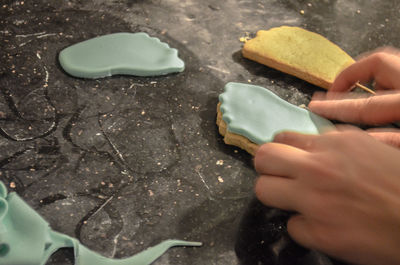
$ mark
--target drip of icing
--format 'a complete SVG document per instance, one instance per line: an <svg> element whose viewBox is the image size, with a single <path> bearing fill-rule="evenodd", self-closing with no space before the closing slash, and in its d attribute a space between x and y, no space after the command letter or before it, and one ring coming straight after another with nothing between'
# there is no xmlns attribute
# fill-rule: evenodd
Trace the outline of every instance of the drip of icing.
<svg viewBox="0 0 400 265"><path fill-rule="evenodd" d="M177 240L166 240L157 245L135 255L131 257L123 259L112 259L104 257L90 250L84 246L76 239L52 230L46 221L27 204L15 193L7 194L7 189L0 180L0 263L10 265L44 265L52 254L60 248L70 247L74 248L75 260L75 265L149 265L170 248L176 246L201 246L201 242L192 242Z"/></svg>
<svg viewBox="0 0 400 265"><path fill-rule="evenodd" d="M326 130L335 128L330 121L315 114L306 109L295 106L283 100L267 89L259 86L231 82L226 84L224 93L220 94L219 101L221 102L220 109L222 113L222 118L227 125L227 131L240 135L259 145L273 140L275 134L282 131L291 131L309 134L318 134Z"/></svg>
<svg viewBox="0 0 400 265"><path fill-rule="evenodd" d="M162 42L157 38L150 37L147 33L139 33L116 33L93 38L73 45L62 50L59 55L59 61L63 69L69 74L76 77L87 78L97 78L120 74L124 75L149 76L163 75L175 72L180 72L184 70L184 63L178 56L178 50L170 48L168 44Z"/></svg>

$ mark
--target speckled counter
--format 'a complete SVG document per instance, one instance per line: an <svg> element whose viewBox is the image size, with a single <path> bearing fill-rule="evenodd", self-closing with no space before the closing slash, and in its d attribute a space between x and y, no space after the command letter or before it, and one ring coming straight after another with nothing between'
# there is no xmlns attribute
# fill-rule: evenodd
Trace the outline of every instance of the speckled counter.
<svg viewBox="0 0 400 265"><path fill-rule="evenodd" d="M384 45L400 46L398 30L400 26L399 1L224 1L132 0L14 1L2 0L0 10L0 178L9 188L21 196L50 223L53 229L77 238L88 247L108 257L122 258L136 253L165 239L174 238L202 241L205 245L200 248L176 248L167 252L154 264L275 264L302 264L313 265L342 264L316 252L301 248L288 238L285 226L289 214L262 206L254 198L252 187L256 177L250 154L224 144L215 124L217 98L228 81L252 83L266 87L293 104L306 104L317 88L297 79L242 58L240 37L253 36L257 30L283 25L300 26L324 35L354 57L360 54ZM128 76L116 76L94 80L73 78L64 73L57 61L58 53L65 47L96 36L117 32L135 32L144 31L179 50L179 55L187 64L184 72L161 77L148 78ZM73 264L72 250L63 250L56 253L47 264Z"/></svg>

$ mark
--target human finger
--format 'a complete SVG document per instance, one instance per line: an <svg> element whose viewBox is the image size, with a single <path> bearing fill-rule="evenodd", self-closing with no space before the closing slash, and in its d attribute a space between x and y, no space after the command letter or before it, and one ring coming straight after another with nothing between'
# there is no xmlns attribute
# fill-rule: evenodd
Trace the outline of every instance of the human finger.
<svg viewBox="0 0 400 265"><path fill-rule="evenodd" d="M261 175L257 180L254 188L257 198L265 205L289 211L296 211L298 199L296 195L299 191L294 188L294 180L277 176L265 175Z"/></svg>
<svg viewBox="0 0 400 265"><path fill-rule="evenodd" d="M320 92L318 91L314 93L312 97L312 100L316 101L321 100L326 100L326 94L328 93L324 92Z"/></svg>
<svg viewBox="0 0 400 265"><path fill-rule="evenodd" d="M363 58L367 57L375 53L377 53L381 52L390 54L395 55L399 57L400 57L400 50L391 46L382 46L384 47L380 47L374 50L363 53L356 57L357 60L359 60Z"/></svg>
<svg viewBox="0 0 400 265"><path fill-rule="evenodd" d="M304 150L309 151L313 149L315 139L319 136L315 135L303 134L295 132L282 132L277 134L276 134L274 138L274 142L277 143L288 145Z"/></svg>
<svg viewBox="0 0 400 265"><path fill-rule="evenodd" d="M390 146L400 147L400 130L396 129L382 128L380 129L371 129L367 130L368 133L376 139L387 144L392 145Z"/></svg>
<svg viewBox="0 0 400 265"><path fill-rule="evenodd" d="M399 56L391 53L379 51L363 58L343 70L336 78L329 91L349 91L357 82L366 83L374 79L380 86L392 89L396 89L400 88L400 81L398 77L400 73L400 63Z"/></svg>
<svg viewBox="0 0 400 265"><path fill-rule="evenodd" d="M377 91L382 90L380 91L384 90L388 90L390 88L387 88L381 85L382 84L374 83L373 85L375 90Z"/></svg>
<svg viewBox="0 0 400 265"><path fill-rule="evenodd" d="M333 119L347 122L373 124L380 124L389 123L400 119L400 111L396 111L400 108L400 93L395 94L391 93L389 94L381 94L365 98L351 99L346 98L335 100L312 100L309 104L309 109L314 112L329 119Z"/></svg>
<svg viewBox="0 0 400 265"><path fill-rule="evenodd" d="M367 98L371 96L372 95L364 93L346 92L327 92L329 93L323 92L315 92L313 95L310 103L312 102L332 100L342 100L363 99ZM379 94L384 94L380 92Z"/></svg>
<svg viewBox="0 0 400 265"><path fill-rule="evenodd" d="M268 143L263 145L258 149L254 159L255 170L260 174L265 175L274 175L284 177L295 177L302 168L307 167L308 164L306 155L309 153L305 151L288 145L276 143Z"/></svg>
<svg viewBox="0 0 400 265"><path fill-rule="evenodd" d="M346 124L337 124L336 126L336 130L337 132L341 132L358 131L363 131L360 128L352 125Z"/></svg>
<svg viewBox="0 0 400 265"><path fill-rule="evenodd" d="M314 249L315 247L315 243L311 232L312 228L312 224L302 215L298 214L293 216L288 220L287 226L287 230L292 239L301 245L305 247L310 249Z"/></svg>
<svg viewBox="0 0 400 265"><path fill-rule="evenodd" d="M376 63L377 57L370 55L354 63L345 69L337 76L332 85L329 89L329 91L349 91L358 82L365 83L373 79L374 75L376 71Z"/></svg>

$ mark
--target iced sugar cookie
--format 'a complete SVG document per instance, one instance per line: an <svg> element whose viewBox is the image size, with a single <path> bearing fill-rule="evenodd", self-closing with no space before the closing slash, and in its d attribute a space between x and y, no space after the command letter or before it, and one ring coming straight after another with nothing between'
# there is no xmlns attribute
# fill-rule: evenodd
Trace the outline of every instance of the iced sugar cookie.
<svg viewBox="0 0 400 265"><path fill-rule="evenodd" d="M334 125L328 120L322 117L317 115L306 109L295 106L283 100L269 90L259 86L237 83L229 83L224 87L225 91L219 97L219 103L217 109L217 123L220 134L224 136L224 143L237 146L253 155L259 145L273 140L275 134L282 131L291 131L309 134L318 134L326 130L334 129Z"/></svg>

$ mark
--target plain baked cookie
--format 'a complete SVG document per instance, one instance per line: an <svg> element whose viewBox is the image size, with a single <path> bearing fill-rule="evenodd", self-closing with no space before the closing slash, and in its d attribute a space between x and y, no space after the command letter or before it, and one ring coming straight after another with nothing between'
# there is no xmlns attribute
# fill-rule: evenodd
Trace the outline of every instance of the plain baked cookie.
<svg viewBox="0 0 400 265"><path fill-rule="evenodd" d="M256 37L246 42L242 50L242 53L244 57L297 77L320 87L327 89L331 86L336 76L345 68L354 63L354 60L345 52L335 44L319 34L297 27L283 26L266 30L258 31Z"/></svg>

